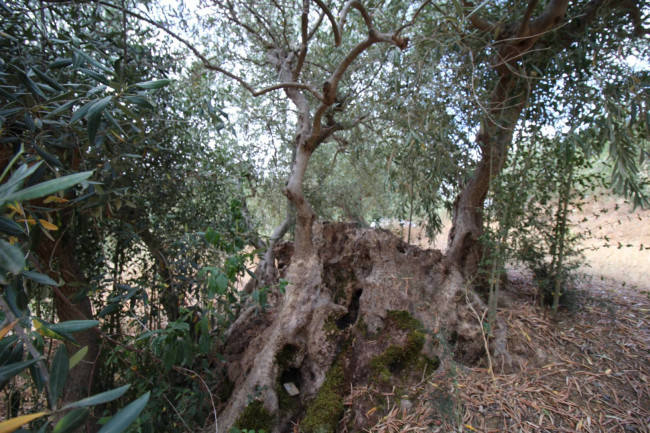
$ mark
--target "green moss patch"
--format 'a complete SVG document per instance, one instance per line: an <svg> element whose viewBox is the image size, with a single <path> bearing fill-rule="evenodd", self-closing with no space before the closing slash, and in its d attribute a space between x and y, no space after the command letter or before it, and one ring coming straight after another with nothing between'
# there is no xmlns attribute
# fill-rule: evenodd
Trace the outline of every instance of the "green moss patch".
<svg viewBox="0 0 650 433"><path fill-rule="evenodd" d="M422 326L420 322L411 315L408 311L400 310L396 310L392 311L387 311L387 320L389 321L389 325L391 325L398 329L405 331L416 330L422 330Z"/></svg>
<svg viewBox="0 0 650 433"><path fill-rule="evenodd" d="M275 416L265 408L262 401L252 401L246 408L237 419L234 425L236 429L241 430L245 429L250 431L253 430L257 432L263 430L267 432L272 432L275 425Z"/></svg>
<svg viewBox="0 0 650 433"><path fill-rule="evenodd" d="M426 338L421 323L410 315L407 311L390 311L387 315L386 329L395 329L407 332L406 337L406 342L402 345L389 345L381 355L373 357L370 363L370 369L375 378L381 381L386 382L390 381L392 374L398 374L408 367L416 366L423 369L426 365L427 371L432 371L438 368L439 364L439 359L432 360L422 355L421 352Z"/></svg>
<svg viewBox="0 0 650 433"><path fill-rule="evenodd" d="M331 314L324 322L323 330L325 334L328 341L334 341L341 332L341 330L337 327L336 322L337 319Z"/></svg>
<svg viewBox="0 0 650 433"><path fill-rule="evenodd" d="M278 398L278 405L281 413L287 414L291 416L295 414L300 408L300 403L298 397L294 397L290 396L284 388L282 384L278 381L276 388L276 394Z"/></svg>
<svg viewBox="0 0 650 433"><path fill-rule="evenodd" d="M305 416L300 425L302 430L307 433L334 433L344 410L343 402L344 384L344 372L340 362L336 362L328 373L325 381L314 400L310 405L306 412Z"/></svg>

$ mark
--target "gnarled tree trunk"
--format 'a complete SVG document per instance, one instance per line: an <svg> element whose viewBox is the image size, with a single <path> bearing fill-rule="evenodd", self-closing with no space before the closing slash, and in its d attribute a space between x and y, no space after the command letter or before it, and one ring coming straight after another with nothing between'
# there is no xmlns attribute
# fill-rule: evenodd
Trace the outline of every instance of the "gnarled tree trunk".
<svg viewBox="0 0 650 433"><path fill-rule="evenodd" d="M224 348L229 379L234 389L219 417L219 430L224 432L234 425L243 428L261 428L250 419L262 420L266 431L282 432L291 430L291 423L303 420L309 433L320 421L328 432L334 428L313 414L322 398L323 390L331 382L333 365L343 373L345 385L332 398L340 402L355 389L375 388L376 396L388 390L385 374L391 375L390 386L398 381L406 387L420 381L422 373L437 368L437 360L456 352L462 362L475 363L485 358L485 347L481 338L482 326L472 311L484 308L483 302L473 293L464 291L464 278L458 270L445 267L441 252L434 250L420 250L387 231L360 228L350 223L313 225L314 253L307 256L293 255L283 277L292 282L271 308L257 316L244 313L245 320L239 321L229 332ZM372 401L362 399L355 402L346 413L353 418L354 432L370 427L384 415L381 411L372 416L360 416L372 408ZM414 359L388 362L387 371L377 371L377 365L396 347ZM406 330L395 323L394 316L411 317L421 325L419 329ZM261 402L268 413L264 416L249 409L251 399ZM409 345L416 330L422 339L416 348ZM284 387L289 383L295 385L298 393L292 396Z"/></svg>
<svg viewBox="0 0 650 433"><path fill-rule="evenodd" d="M491 180L503 170L512 141L515 128L519 120L523 109L529 98L533 85L531 80L527 80L525 71L520 71L519 63L544 34L552 30L562 20L568 4L568 0L551 0L544 11L533 20L532 15L537 4L537 0L531 0L521 21L511 24L505 29L501 29L499 24L491 23L474 14L469 18L473 25L481 30L495 32L498 36L496 53L493 62L493 67L497 74L497 81L486 108L476 139L480 146L481 156L473 175L454 203L451 229L446 253L448 262L459 266L468 279L475 277L482 257L482 248L479 242L479 238L483 232L483 220L482 213Z"/></svg>
<svg viewBox="0 0 650 433"><path fill-rule="evenodd" d="M532 62L541 59L538 69L545 69L545 64L550 58L567 49L577 40L583 37L585 31L601 11L612 16L621 11L629 14L636 34L644 34L636 1L620 0L594 0L585 3L575 18L563 23L569 0L551 0L537 17L532 16L538 4L538 0L530 0L522 19L503 28L502 24L490 22L481 18L478 13L467 17L477 29L494 33L497 37L492 65L497 75L497 83L486 106L486 111L481 121L481 127L476 138L481 150L481 157L471 178L454 203L451 229L446 253L448 263L459 265L468 278L475 277L482 254L479 238L483 231L482 212L491 180L503 170L513 138L514 131L535 87L536 79L527 78L527 68L521 67L521 63ZM540 48L541 53L531 60L527 59L534 47ZM549 42L540 41L548 34L552 34Z"/></svg>
<svg viewBox="0 0 650 433"><path fill-rule="evenodd" d="M446 261L459 267L468 278L475 276L482 258L482 250L479 239L483 232L483 210L486 198L492 179L501 172L505 164L516 126L527 99L527 89L516 88L517 79L507 72L499 80L490 104L491 110L484 118L482 127L477 136L481 151L481 158L475 169L474 174L454 202L448 248L446 252Z"/></svg>
<svg viewBox="0 0 650 433"><path fill-rule="evenodd" d="M337 100L339 82L349 67L360 54L376 43L389 43L403 49L408 42L396 34L380 33L374 28L371 17L359 1L346 2L338 21L323 2L316 2L323 13L311 33L309 29L309 1L304 1L301 13L301 42L298 51L277 46L268 49L267 59L277 72L281 87L295 107L297 114L294 160L284 193L295 210L296 216L294 252L286 277L291 283L272 310L267 312L263 322L256 321L260 335L236 356L239 361L228 363L228 374L234 382L234 389L220 417L220 431L228 431L245 410L251 396L259 398L266 410L275 416L279 414L277 357L288 346L304 351L318 351L309 357L311 365L304 381L308 391L302 395L310 397L322 384L336 354L329 345L323 345L323 338L308 336L317 330L322 330L326 318L338 309L323 286L323 262L319 254L319 246L314 243L313 231L316 215L303 193L303 183L309 161L314 151L335 132L346 128L344 124L322 120ZM356 9L361 13L368 31L368 36L347 52L322 86L322 91L299 81L305 62L309 41L325 15L330 19L337 46L340 42L349 9ZM247 320L251 319L250 312L244 312L233 326L228 351L238 346L237 342L246 341ZM279 431L283 423L266 426L267 430ZM272 250L264 266L274 266ZM313 113L308 95L316 99L316 108Z"/></svg>

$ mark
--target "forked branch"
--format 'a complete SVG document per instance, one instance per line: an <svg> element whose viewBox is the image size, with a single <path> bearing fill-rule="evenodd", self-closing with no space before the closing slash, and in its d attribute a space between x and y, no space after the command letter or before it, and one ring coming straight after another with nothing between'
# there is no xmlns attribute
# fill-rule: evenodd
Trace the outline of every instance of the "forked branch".
<svg viewBox="0 0 650 433"><path fill-rule="evenodd" d="M314 0L316 4L320 7L330 22L335 40L335 46L339 46L342 41L342 36L348 13L352 9L358 10L361 15L368 30L369 35L371 39L376 32L371 15L359 0L350 0L345 3L339 15L339 20L337 21L330 9L324 2L323 0ZM396 45L398 41L404 41L398 35L407 25L399 29L393 34L391 36ZM419 14L422 9L431 0L427 0L423 5L419 7L415 14L414 19ZM400 46L400 48L405 48L405 44L404 47Z"/></svg>

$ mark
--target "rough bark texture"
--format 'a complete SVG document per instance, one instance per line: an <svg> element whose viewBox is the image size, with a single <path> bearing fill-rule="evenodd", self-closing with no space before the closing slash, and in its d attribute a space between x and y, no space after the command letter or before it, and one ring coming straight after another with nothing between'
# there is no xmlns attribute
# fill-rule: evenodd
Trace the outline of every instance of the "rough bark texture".
<svg viewBox="0 0 650 433"><path fill-rule="evenodd" d="M63 284L55 290L54 302L59 322L71 320L79 320L94 319L90 298L85 296L76 302L72 301L73 297L83 288L78 283L85 284L86 280L77 263L74 254L74 246L65 235L57 243L44 238L39 241L36 250L39 259L50 276L56 281L63 280ZM64 390L61 406L69 402L73 402L89 396L97 367L96 362L99 351L98 335L94 331L90 330L73 334L79 346L66 343L67 348L70 355L78 351L80 347L88 346L88 352L83 361L78 364L70 372Z"/></svg>
<svg viewBox="0 0 650 433"><path fill-rule="evenodd" d="M289 262L286 244L276 251L281 276L291 282L285 293L276 295L269 309L256 315L254 307L244 311L229 331L223 350L228 377L234 391L224 401L219 414L219 432L226 432L234 425L242 428L278 432L291 431L295 422L305 432L334 431L342 419L348 430L360 431L374 424L367 406L353 398L354 390L366 387L379 390L388 383L407 383L422 366L434 368L436 357L453 356L463 363L484 363L487 349L501 356L497 365L508 365L506 339L498 319L491 339L484 338L482 323L485 305L469 286L482 256L478 239L483 230L482 212L491 180L503 170L516 126L532 89L518 63L548 33L558 28L567 8L568 0L550 0L542 12L533 18L538 2L531 0L521 19L505 28L472 15L469 20L478 28L495 33L493 68L496 73L494 89L489 98L477 138L481 152L474 174L456 200L447 256L433 250L423 251L381 230L360 229L350 224L314 225L315 215L303 193L303 180L311 155L323 141L343 126L335 123L323 125L323 117L336 100L338 83L350 64L373 43L386 42L405 48L406 40L374 31L370 16L358 0L346 2L338 23L323 1L315 0L333 27L338 46L348 10L359 9L369 30L368 37L351 49L320 89L298 80L307 54L309 1L302 3L302 42L298 51L270 49L268 60L276 69L281 84L256 92L245 86L255 95L281 87L297 109L294 164L284 192L297 211L294 252ZM584 18L591 20L606 0L586 2ZM557 42L544 49L552 54L569 46L571 37ZM293 397L284 390L284 384L296 385L298 392ZM558 33L580 28L580 23L563 27ZM399 325L400 317L414 326ZM350 409L344 411L343 398Z"/></svg>
<svg viewBox="0 0 650 433"><path fill-rule="evenodd" d="M480 145L482 155L472 177L454 203L448 249L446 252L447 260L459 266L467 277L471 277L475 275L482 257L482 251L479 244L479 238L483 232L483 217L482 212L491 181L503 169L512 140L515 127L523 109L527 95L524 90L515 88L517 80L508 75L499 80L498 86L493 93L492 100L493 109L490 115L486 116L484 126L477 135L477 140Z"/></svg>
<svg viewBox="0 0 650 433"><path fill-rule="evenodd" d="M492 66L497 75L496 85L486 105L487 109L482 119L481 126L476 139L480 146L481 156L473 175L454 203L452 223L446 255L449 262L459 265L467 277L475 277L482 255L482 249L478 240L483 231L483 223L482 212L491 180L503 170L515 129L523 109L529 98L531 82L525 79L525 72L519 70L519 62L546 33L554 29L562 19L568 4L568 0L551 0L542 13L532 19L533 11L537 5L537 0L531 0L522 19L502 29L499 25L483 20L477 15L473 15L470 20L474 26L482 30L493 31L498 35Z"/></svg>
<svg viewBox="0 0 650 433"><path fill-rule="evenodd" d="M452 353L463 362L476 363L484 357L485 351L479 321L471 309L484 312L484 305L474 293L465 291L464 277L456 269L444 266L440 250L420 250L384 230L361 229L350 223L314 225L314 253L307 256L294 255L289 265L283 269L288 247L285 243L278 253L282 276L292 283L270 309L258 315L246 311L232 329L224 346L228 375L234 390L219 416L219 430L224 433L233 425L249 429L242 417L251 398L260 402L276 420L265 428L277 432L290 430L290 423L310 416L309 407L320 400L319 390L328 380L328 373L334 363L341 369L344 385L340 387L342 399L352 388L375 383L378 390L382 388L376 365L391 345L406 348L407 331L391 329L390 312L406 312L420 323L427 332L423 345L412 356L434 360ZM366 428L373 419L361 416L362 409L352 410L357 428ZM299 388L300 393L294 397L288 396L281 385L289 380ZM389 374L398 374L398 368L391 364ZM287 410L287 399L294 404ZM421 369L416 375L421 379Z"/></svg>
<svg viewBox="0 0 650 433"><path fill-rule="evenodd" d="M622 12L629 15L630 22L634 27L634 35L642 35L646 33L642 25L637 2L625 0L593 0L583 3L575 17L565 18L569 0L551 0L539 15L532 17L539 1L530 0L522 18L506 26L483 19L479 14L473 14L468 18L477 29L493 32L496 37L492 66L496 74L496 84L488 100L482 105L487 108L481 120L481 126L476 139L480 146L481 156L473 175L456 199L453 210L452 223L446 255L449 262L459 265L467 277L475 277L482 254L482 248L478 240L483 231L482 212L491 180L503 170L516 126L534 88L536 80L528 80L526 69L521 67L522 63L534 63L540 60L539 69L545 69L544 63L554 55L570 48L572 43L583 38L587 29L600 13L612 17ZM557 33L547 41L542 39L553 32ZM534 48L538 48L537 58L533 57Z"/></svg>

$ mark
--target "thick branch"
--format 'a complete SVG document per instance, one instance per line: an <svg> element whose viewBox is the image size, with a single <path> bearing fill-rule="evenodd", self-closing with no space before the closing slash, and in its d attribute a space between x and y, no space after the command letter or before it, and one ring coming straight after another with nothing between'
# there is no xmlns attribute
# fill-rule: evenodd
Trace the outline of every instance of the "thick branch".
<svg viewBox="0 0 650 433"><path fill-rule="evenodd" d="M622 0L618 6L622 9L628 11L628 15L629 14L635 29L634 33L636 36L640 36L648 34L648 30L643 27L643 21L641 17L641 11L638 4L633 0Z"/></svg>
<svg viewBox="0 0 650 433"><path fill-rule="evenodd" d="M379 42L386 42L397 46L402 49L406 49L407 39L400 38L390 34L372 32L367 39L364 40L351 49L326 82L323 87L323 100L315 113L311 136L309 145L312 151L321 143L317 139L321 136L322 122L322 118L329 107L335 103L338 90L339 81L356 58L372 45Z"/></svg>
<svg viewBox="0 0 650 433"><path fill-rule="evenodd" d="M311 120L311 115L309 101L303 92L299 91L300 89L292 86L288 86L284 88L286 94L296 107L298 112L298 126L301 134L305 137L309 135ZM270 61L275 67L278 73L279 80L284 81L288 81L292 79L293 73L291 69L291 65L295 59L295 54L291 53L287 54L281 50L278 49L268 54ZM319 101L323 102L323 97L319 94Z"/></svg>
<svg viewBox="0 0 650 433"><path fill-rule="evenodd" d="M360 1L356 0L349 0L344 6L340 14L338 25L338 31L342 36L345 23L347 19L347 15L350 9L353 8L357 9L361 14L367 27L369 32L374 32L374 27L371 16L368 12L363 6Z"/></svg>
<svg viewBox="0 0 650 433"><path fill-rule="evenodd" d="M519 25L511 26L500 36L499 46L493 66L501 76L512 74L513 66L522 56L529 52L532 47L543 35L552 30L560 23L566 11L568 4L568 0L551 0L544 11L536 18L529 23L528 22L534 8L537 0L531 0L524 17Z"/></svg>
<svg viewBox="0 0 650 433"><path fill-rule="evenodd" d="M532 39L530 42L529 46L531 46L545 33L557 25L565 14L568 4L568 0L551 0L545 10L536 18L530 23L530 35Z"/></svg>
<svg viewBox="0 0 650 433"><path fill-rule="evenodd" d="M582 34L585 30L594 20L601 9L606 10L613 10L620 9L628 11L635 29L635 35L641 35L647 33L643 28L639 6L637 2L633 0L620 0L616 1L602 0L591 0L577 18L573 19L568 25L563 28L558 38L566 42L567 45L576 39L577 35Z"/></svg>
<svg viewBox="0 0 650 433"><path fill-rule="evenodd" d="M338 47L342 41L336 19L331 11L327 5L321 0L314 0L318 6L322 9L323 13L327 16L331 24L334 35L335 41L335 46Z"/></svg>
<svg viewBox="0 0 650 433"><path fill-rule="evenodd" d="M292 77L292 81L297 81L300 75L305 59L307 53L308 45L308 28L309 0L303 0L303 5L301 17L301 46L299 51L297 64L293 72Z"/></svg>
<svg viewBox="0 0 650 433"><path fill-rule="evenodd" d="M530 21L531 17L534 10L538 3L538 0L531 0L528 5L528 7L524 16L521 21L520 29L518 33L518 37L523 37L529 35Z"/></svg>

